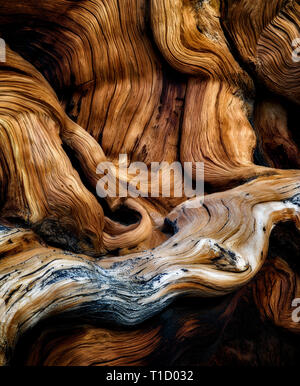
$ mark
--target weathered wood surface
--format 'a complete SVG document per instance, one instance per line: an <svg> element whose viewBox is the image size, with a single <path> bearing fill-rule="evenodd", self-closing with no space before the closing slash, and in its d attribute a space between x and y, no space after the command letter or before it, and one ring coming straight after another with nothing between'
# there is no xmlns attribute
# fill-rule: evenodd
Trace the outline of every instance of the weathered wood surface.
<svg viewBox="0 0 300 386"><path fill-rule="evenodd" d="M6 61L0 65L0 363L11 364L16 356L21 363L50 365L99 364L150 364L159 350L166 350L164 362L168 363L167 347L178 345L178 353L172 349L172 364L184 351L187 365L193 338L204 348L192 364L206 363L210 345L215 347L241 298L250 296L261 317L294 334L299 332L299 324L292 320L292 301L299 296L299 271L280 252L267 258L271 233L276 223L294 222L295 252L299 247L300 214L299 127L298 119L300 61L295 61L294 40L300 38L300 4L294 0L239 0L88 0L0 1L0 36L6 41ZM203 204L194 205L196 200L185 197L99 198L96 193L98 163L108 161L117 164L119 154L128 154L129 161L194 163L190 177L196 178L195 162L203 162L206 195ZM183 297L208 298L206 310L196 310L187 303L175 314L171 336L165 332L176 303ZM34 349L20 358L20 341L41 325L46 326L42 334L28 345ZM287 246L291 240L290 232L283 231L280 238ZM63 332L64 320L72 321L73 331ZM217 353L211 363L229 363ZM126 177L119 172L117 178L127 183Z"/></svg>

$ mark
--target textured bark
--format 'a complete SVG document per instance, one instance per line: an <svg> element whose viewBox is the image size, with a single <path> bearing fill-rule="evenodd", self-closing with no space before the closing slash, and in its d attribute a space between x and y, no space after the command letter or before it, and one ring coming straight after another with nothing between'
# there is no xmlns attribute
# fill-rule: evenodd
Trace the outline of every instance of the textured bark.
<svg viewBox="0 0 300 386"><path fill-rule="evenodd" d="M299 86L300 62L293 60L294 40L300 38L300 4L295 0L106 0L84 0L0 1L0 36L6 41L6 62L0 62L0 364L55 365L240 364L276 364L276 342L284 342L294 361L298 354L286 334L298 334L300 325L292 319L292 300L299 295L299 262L294 258L300 251L300 215L299 126L296 112L300 102ZM198 197L146 197L152 186L140 186L145 198L110 197L101 200L96 194L97 166L101 161L116 164L116 179L124 184L131 180L118 166L119 154L128 154L128 162L192 162L191 176L196 183L196 162L204 162L205 195L203 204ZM253 313L253 325L266 328L266 356L258 346L246 356L231 335L235 325L241 325L246 307ZM274 228L278 223L287 223L288 227ZM163 169L163 185L167 183Z"/></svg>

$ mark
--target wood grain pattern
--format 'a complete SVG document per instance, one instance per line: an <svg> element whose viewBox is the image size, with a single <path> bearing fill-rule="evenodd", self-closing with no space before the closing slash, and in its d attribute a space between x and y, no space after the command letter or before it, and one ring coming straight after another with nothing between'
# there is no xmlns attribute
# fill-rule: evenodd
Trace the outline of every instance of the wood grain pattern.
<svg viewBox="0 0 300 386"><path fill-rule="evenodd" d="M245 292L263 319L294 334L299 332L298 324L292 321L292 302L299 292L299 274L280 253L268 259L270 238L276 224L292 222L299 238L300 216L299 125L296 112L299 107L299 62L293 60L294 40L299 38L300 15L299 0L252 0L84 0L0 1L0 36L6 42L6 61L0 65L0 364L16 363L39 365L146 365L154 362L161 350L165 363L218 364L228 363L217 350L217 342L225 342L222 336ZM128 162L139 161L149 166L153 162L192 162L190 176L196 184L196 162L204 162L205 199L161 195L168 176L163 169L159 197L150 197L151 184L141 186L144 197L97 197L96 187L100 177L96 168L101 161L114 164L116 181L126 184L132 179L118 166L119 154L128 154ZM204 309L176 305L184 298L208 299ZM21 342L42 324L45 328L26 349ZM198 363L189 356L194 340L201 346ZM73 323L70 332L65 329L65 320ZM290 236L283 232L282 238L288 245ZM207 359L213 350L216 357ZM174 176L169 183L175 185Z"/></svg>

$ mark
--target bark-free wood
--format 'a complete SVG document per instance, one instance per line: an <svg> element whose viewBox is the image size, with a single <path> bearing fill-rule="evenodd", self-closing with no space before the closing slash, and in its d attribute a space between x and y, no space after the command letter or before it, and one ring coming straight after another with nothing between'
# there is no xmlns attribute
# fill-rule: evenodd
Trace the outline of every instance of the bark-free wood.
<svg viewBox="0 0 300 386"><path fill-rule="evenodd" d="M0 1L0 34L6 43L6 62L0 63L0 297L0 356L2 365L12 363L18 342L33 328L53 317L69 318L78 328L67 338L47 332L33 345L34 351L22 362L29 364L146 364L162 345L165 318L158 319L180 297L218 298L232 294L234 302L222 305L223 315L211 305L222 327L226 325L245 286L250 286L257 308L263 317L295 333L300 329L291 320L291 302L298 292L299 276L281 256L266 263L271 232L276 223L290 221L300 230L300 186L298 125L290 111L299 106L299 62L293 60L294 40L298 38L300 22L299 2L292 0L253 1L211 0L86 0ZM196 178L195 162L204 162L205 195L204 204L185 197L99 198L96 193L98 163L110 161L117 165L119 155L127 153L129 161L194 163L191 177ZM174 328L174 345L194 336L210 336L209 330L196 327L199 315L189 314L188 305ZM46 346L53 351L44 361L37 359ZM126 184L128 178L116 168L117 178ZM156 325L150 328L146 321L156 317ZM102 324L107 322L117 326L115 331ZM69 339L75 339L79 344L70 347ZM129 358L120 362L117 353Z"/></svg>

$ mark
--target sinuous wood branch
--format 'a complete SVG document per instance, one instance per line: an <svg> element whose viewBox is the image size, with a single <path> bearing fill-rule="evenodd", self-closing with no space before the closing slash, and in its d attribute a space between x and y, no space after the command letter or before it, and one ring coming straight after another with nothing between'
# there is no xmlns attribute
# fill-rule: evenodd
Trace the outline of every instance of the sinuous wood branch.
<svg viewBox="0 0 300 386"><path fill-rule="evenodd" d="M2 365L13 363L21 341L42 323L46 328L23 363L40 364L39 354L49 345L51 352L41 364L148 364L152 354L163 347L165 315L181 297L209 298L210 312L215 318L209 330L199 326L204 314L184 308L174 323L174 344L179 346L192 337L209 336L219 322L223 329L229 322L245 288L250 288L256 306L263 317L295 334L300 328L291 318L291 302L298 292L299 276L281 256L268 260L269 239L276 224L291 221L300 232L300 186L298 125L295 112L299 105L299 62L295 60L293 41L298 38L300 22L299 2L292 0L253 1L209 0L70 0L9 2L0 0L0 36L6 41L6 61L0 64L0 359ZM138 161L150 166L151 162L192 162L191 177L196 183L196 162L204 162L205 198L162 197L163 184L175 185L174 179L168 182L163 169L159 197L151 197L151 184L140 187L141 197L97 197L98 163L110 162L116 166L114 178L123 185L130 181L118 164L119 154L127 154L129 162ZM56 337L51 323L57 317L62 327L67 321L81 329L69 335L79 343L68 350L69 340L65 336ZM227 300L220 306L215 305L213 298ZM118 358L119 349L129 361ZM134 341L125 349L126 339ZM150 320L156 320L152 327L146 324Z"/></svg>

